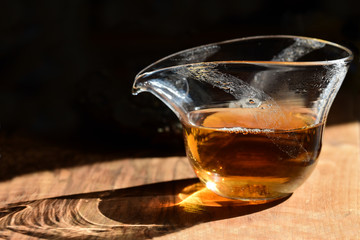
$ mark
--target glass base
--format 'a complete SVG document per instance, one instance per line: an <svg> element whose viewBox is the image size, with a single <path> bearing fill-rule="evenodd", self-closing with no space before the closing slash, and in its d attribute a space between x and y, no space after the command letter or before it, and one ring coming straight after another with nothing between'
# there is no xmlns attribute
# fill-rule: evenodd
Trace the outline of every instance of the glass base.
<svg viewBox="0 0 360 240"><path fill-rule="evenodd" d="M278 200L285 199L292 195L291 193L283 194L277 196L266 198L243 198L245 197L238 198L230 197L222 195L207 188L202 182L199 182L188 186L181 191L178 196L181 201L178 205L197 205L209 207L237 206L256 205L264 204L277 201Z"/></svg>
<svg viewBox="0 0 360 240"><path fill-rule="evenodd" d="M286 185L272 182L257 182L239 181L239 179L233 180L231 181L228 179L224 181L215 182L208 179L204 179L199 176L200 181L205 185L207 189L220 196L224 198L249 202L249 204L260 204L276 200L290 196L293 193L286 191Z"/></svg>

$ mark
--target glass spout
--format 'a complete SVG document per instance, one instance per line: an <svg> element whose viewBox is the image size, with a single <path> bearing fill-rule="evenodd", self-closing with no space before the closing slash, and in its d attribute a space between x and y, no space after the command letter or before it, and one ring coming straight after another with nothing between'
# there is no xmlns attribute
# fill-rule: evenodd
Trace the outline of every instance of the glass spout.
<svg viewBox="0 0 360 240"><path fill-rule="evenodd" d="M188 88L189 88L187 80L177 73L172 70L174 69L168 69L164 70L148 73L140 74L136 79L134 83L132 93L135 95L142 92L150 92L158 98L170 108L176 115L180 120L184 119L194 104L192 100L188 94Z"/></svg>

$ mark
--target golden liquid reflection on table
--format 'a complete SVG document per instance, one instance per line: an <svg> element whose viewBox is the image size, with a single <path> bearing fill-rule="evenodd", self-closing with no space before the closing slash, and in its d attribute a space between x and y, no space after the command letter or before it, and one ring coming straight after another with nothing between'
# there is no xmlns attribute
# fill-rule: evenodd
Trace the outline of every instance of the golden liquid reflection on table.
<svg viewBox="0 0 360 240"><path fill-rule="evenodd" d="M206 189L197 179L187 179L140 186L124 189L44 199L9 205L5 208L0 209L0 229L5 229L0 234L4 238L15 232L30 236L44 238L79 239L145 239L165 235L200 223L236 217L260 211L275 206L287 199L283 199L256 205L250 202L239 201L223 198Z"/></svg>

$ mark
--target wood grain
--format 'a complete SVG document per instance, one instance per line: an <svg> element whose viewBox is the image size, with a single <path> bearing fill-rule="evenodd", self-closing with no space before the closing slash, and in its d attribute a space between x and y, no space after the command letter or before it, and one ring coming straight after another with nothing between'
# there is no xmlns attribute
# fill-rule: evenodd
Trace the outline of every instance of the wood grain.
<svg viewBox="0 0 360 240"><path fill-rule="evenodd" d="M221 198L206 190L195 178L193 171L184 157L175 157L135 158L129 157L96 162L88 164L20 175L0 183L0 236L7 239L35 239L39 238L52 239L151 239L282 239L360 239L360 124L356 122L328 126L324 133L323 147L318 164L309 179L288 199L260 205L250 205ZM79 154L77 158L100 157Z"/></svg>

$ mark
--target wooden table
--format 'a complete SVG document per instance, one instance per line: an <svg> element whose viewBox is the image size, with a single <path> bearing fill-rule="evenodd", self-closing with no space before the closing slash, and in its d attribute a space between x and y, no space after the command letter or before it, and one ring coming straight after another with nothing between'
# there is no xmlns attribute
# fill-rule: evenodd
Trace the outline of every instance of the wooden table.
<svg viewBox="0 0 360 240"><path fill-rule="evenodd" d="M0 182L0 238L9 239L145 239L149 238L162 239L332 239L360 239L360 123L355 121L328 126L325 131L322 151L317 167L309 179L289 198L261 205L249 205L220 198L206 190L197 180L186 158L182 156L166 157L126 157L63 150L51 145L42 145L44 154L35 155L37 144L21 153L23 157L44 158L48 161L60 154L62 158L83 159L84 164L22 174ZM6 143L2 143L2 151L6 151L6 146L12 143L8 138ZM27 139L16 139L13 143L25 144Z"/></svg>

